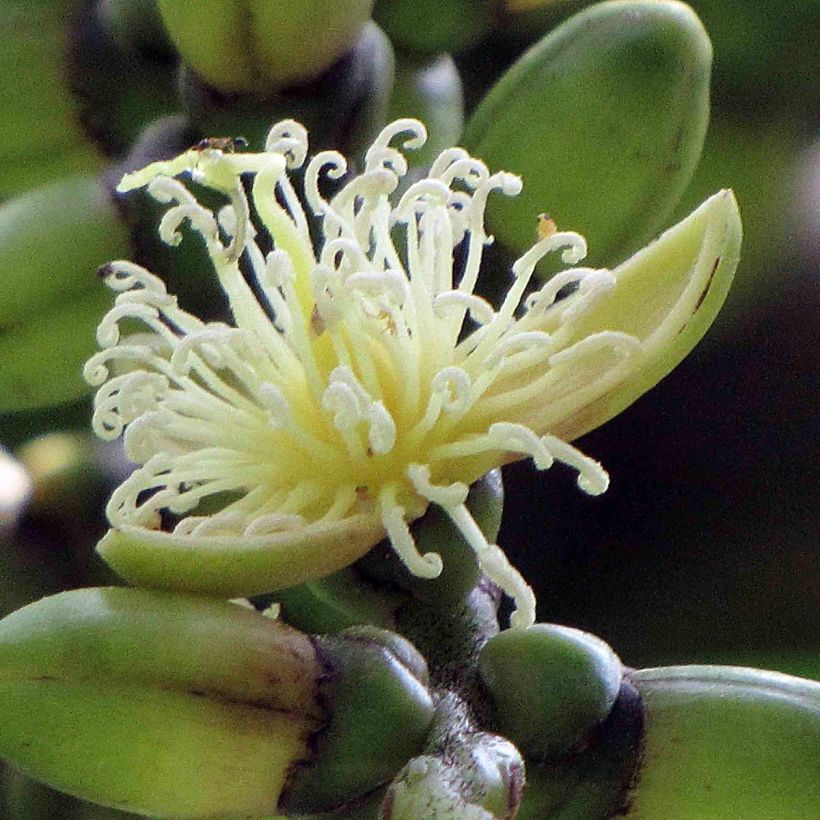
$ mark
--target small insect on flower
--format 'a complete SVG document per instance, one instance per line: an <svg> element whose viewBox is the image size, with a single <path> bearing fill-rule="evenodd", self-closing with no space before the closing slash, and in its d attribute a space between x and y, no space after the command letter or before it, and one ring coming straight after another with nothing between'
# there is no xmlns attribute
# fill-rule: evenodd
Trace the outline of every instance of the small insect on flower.
<svg viewBox="0 0 820 820"><path fill-rule="evenodd" d="M404 133L404 149L422 146L427 134L418 121L402 119L385 128L367 152L362 173L353 176L341 154L324 150L309 160L306 129L291 120L277 124L259 154L195 148L123 178L120 192L143 188L168 207L158 229L165 243L179 244L184 221L202 236L233 315L233 323L204 322L181 309L160 279L130 261L111 262L106 281L119 296L96 334L103 349L86 364L85 378L98 389L92 426L105 439L123 436L126 453L139 466L112 495L106 511L112 527L97 549L130 582L239 598L327 575L355 561L385 536L411 572L430 579L443 569L438 553L419 553L409 526L432 503L444 509L475 553L478 564L515 602L512 627L528 626L535 618L534 594L497 545L488 542L465 505L469 485L497 465L528 456L542 470L559 461L577 470L579 487L594 495L607 489L607 473L568 442L618 412L675 365L657 357L671 339L679 360L703 332L702 323L689 333L695 303L703 288L700 233L714 212L727 212L708 203L692 216L696 226L670 237L694 237L691 254L649 295L645 281L664 239L614 271L573 267L531 290L536 265L552 252L574 267L587 253L584 238L540 219L538 240L513 266L509 289L497 307L475 293L487 236L483 219L490 194L516 195L522 187L518 177L489 169L461 148L445 149L433 163L426 177L395 194L408 163L392 141ZM216 215L201 205L178 176L221 193L228 202ZM136 320L148 331L123 335L119 324ZM290 175L299 168L303 189L297 193ZM263 232L273 249L265 254L257 239ZM714 315L716 299L707 296L702 305ZM255 225L242 176L248 177Z"/></svg>
<svg viewBox="0 0 820 820"><path fill-rule="evenodd" d="M201 140L193 147L196 151L215 150L233 152L238 148L245 148L249 145L244 137L239 136L237 137L208 137Z"/></svg>
<svg viewBox="0 0 820 820"><path fill-rule="evenodd" d="M547 239L558 231L555 221L546 213L542 213L538 215L537 236L539 240Z"/></svg>

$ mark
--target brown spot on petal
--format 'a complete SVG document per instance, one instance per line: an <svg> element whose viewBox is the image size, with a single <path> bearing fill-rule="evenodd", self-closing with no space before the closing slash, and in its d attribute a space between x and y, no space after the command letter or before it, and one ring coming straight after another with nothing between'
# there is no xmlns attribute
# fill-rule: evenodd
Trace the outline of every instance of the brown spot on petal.
<svg viewBox="0 0 820 820"><path fill-rule="evenodd" d="M716 272L721 260L721 257L716 257L711 270L706 284L698 300L693 312L697 312L700 308L710 290Z"/></svg>

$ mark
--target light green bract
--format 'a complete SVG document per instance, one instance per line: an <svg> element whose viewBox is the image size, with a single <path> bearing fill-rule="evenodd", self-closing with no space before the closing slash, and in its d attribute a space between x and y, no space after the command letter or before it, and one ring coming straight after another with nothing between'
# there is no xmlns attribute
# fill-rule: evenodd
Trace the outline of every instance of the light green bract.
<svg viewBox="0 0 820 820"><path fill-rule="evenodd" d="M525 627L535 620L535 596L498 547L487 542L464 504L469 484L497 465L527 456L542 470L557 460L577 469L580 488L593 495L605 491L609 479L603 468L567 442L611 417L668 372L702 336L721 304L737 260L740 226L732 193L719 193L653 244L613 271L572 267L530 293L535 266L544 255L561 250L563 262L575 266L587 253L583 237L567 231L543 236L513 265L511 284L498 309L475 293L483 251L488 242L483 216L489 194L517 195L522 185L516 176L490 171L460 147L442 151L426 177L395 195L407 161L390 142L404 134L404 149L422 146L426 129L415 120L399 120L384 129L366 155L362 174L351 174L342 155L326 150L307 161L307 131L292 120L275 125L261 154L197 148L124 177L120 192L142 187L169 207L158 229L166 243L178 244L183 221L203 236L235 323L203 322L181 309L158 278L131 262L112 262L106 280L119 297L97 331L102 350L87 363L85 376L98 389L93 426L104 439L123 435L127 456L141 466L114 492L106 511L112 527L98 548L109 564L131 583L229 596L263 593L331 573L355 560L386 536L411 573L432 579L442 571L437 553L419 554L408 525L432 503L444 509L474 550L481 569L516 601L512 626ZM180 175L224 195L229 203L215 216L177 179ZM121 335L122 321L139 320L149 332ZM297 168L304 184L301 200L290 177ZM302 201L315 218L316 243Z"/></svg>

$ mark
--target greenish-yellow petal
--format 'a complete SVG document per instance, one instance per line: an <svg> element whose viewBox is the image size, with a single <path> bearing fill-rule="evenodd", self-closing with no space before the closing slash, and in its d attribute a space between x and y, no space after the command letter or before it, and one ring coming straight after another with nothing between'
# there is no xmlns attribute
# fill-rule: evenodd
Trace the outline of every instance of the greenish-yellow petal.
<svg viewBox="0 0 820 820"><path fill-rule="evenodd" d="M529 423L544 427L565 439L572 440L604 423L619 413L652 387L680 363L709 329L726 297L739 259L742 229L737 203L731 190L724 190L712 196L686 218L612 271L617 284L582 316L573 329L573 337L567 345L601 331L613 331L633 335L641 344L641 349L620 379L604 393L582 403L560 418L547 419L551 409L547 407ZM573 378L582 386L584 379L578 368L594 369L600 364L594 355L558 366L576 368Z"/></svg>
<svg viewBox="0 0 820 820"><path fill-rule="evenodd" d="M338 521L311 524L297 529L261 536L211 536L199 538L194 547L189 540L170 533L129 526L111 528L96 548L106 562L127 581L138 586L169 589L231 597L247 596L276 590L324 576L343 568L359 558L384 537L384 529L377 515L361 513Z"/></svg>

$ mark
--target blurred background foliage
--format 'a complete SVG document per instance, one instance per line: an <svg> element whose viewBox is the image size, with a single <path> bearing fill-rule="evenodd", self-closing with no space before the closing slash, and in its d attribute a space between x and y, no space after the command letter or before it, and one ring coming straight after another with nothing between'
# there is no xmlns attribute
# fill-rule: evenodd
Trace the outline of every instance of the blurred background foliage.
<svg viewBox="0 0 820 820"><path fill-rule="evenodd" d="M537 590L541 620L570 624L600 635L633 667L684 662L737 663L820 677L820 518L817 446L820 285L820 48L820 0L690 0L713 41L712 113L701 162L669 225L722 186L735 189L745 224L744 253L727 304L706 339L676 371L622 415L580 440L579 447L604 463L614 479L607 495L595 499L578 492L568 470L537 474L524 462L507 468L505 517L499 540ZM167 278L186 306L213 316L222 306L215 289L189 273L204 264L198 248L184 245L183 260L159 247L150 229L156 211L144 204L113 205L106 193L124 169L183 149L206 135L241 134L256 142L276 118L293 116L309 124L313 147L333 145L354 153L393 115L417 115L431 124L431 144L416 166L461 137L463 125L495 79L530 45L589 2L578 0L378 0L371 12L371 0L341 3L354 22L345 38L329 39L322 48L339 50L330 71L304 57L302 82L277 84L274 48L255 44L271 75L249 77L234 57L209 69L217 77L232 66L232 87L216 90L187 65L210 43L233 2L201 0L199 40L181 41L182 65L158 11L175 3L115 0L5 0L0 23L0 383L0 442L10 455L0 455L0 613L63 588L116 581L92 553L104 526L101 511L108 491L129 469L118 448L94 441L88 431L90 402L78 377L64 385L58 374L75 372L95 347L90 329L111 299L92 276L95 266L117 255L135 255ZM39 790L26 818L115 816ZM20 807L20 776L6 773L5 793ZM236 90L245 81L254 87L252 100ZM17 298L30 285L34 296Z"/></svg>

